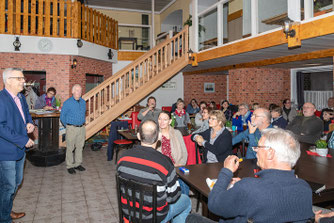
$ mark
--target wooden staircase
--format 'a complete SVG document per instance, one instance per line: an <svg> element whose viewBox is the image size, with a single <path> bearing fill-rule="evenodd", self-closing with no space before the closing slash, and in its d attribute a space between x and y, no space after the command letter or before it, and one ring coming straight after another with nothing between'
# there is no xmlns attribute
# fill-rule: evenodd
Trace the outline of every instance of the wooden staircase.
<svg viewBox="0 0 334 223"><path fill-rule="evenodd" d="M86 139L88 139L134 105L140 101L175 75L188 64L188 25L182 31L173 37L166 40L155 47L127 66L84 95L83 98L86 102L87 106L86 119Z"/></svg>

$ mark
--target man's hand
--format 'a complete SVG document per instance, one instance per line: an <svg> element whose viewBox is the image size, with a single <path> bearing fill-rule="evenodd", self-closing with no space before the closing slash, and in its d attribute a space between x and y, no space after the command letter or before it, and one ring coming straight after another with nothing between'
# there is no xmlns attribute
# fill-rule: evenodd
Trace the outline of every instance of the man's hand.
<svg viewBox="0 0 334 223"><path fill-rule="evenodd" d="M248 120L248 125L249 133L252 134L256 131L257 127L258 126L251 125L253 124L249 121Z"/></svg>
<svg viewBox="0 0 334 223"><path fill-rule="evenodd" d="M315 212L315 222L318 223L320 222L318 221L322 218L329 218L334 216L334 212L330 212L326 214L322 214L322 210L318 210L320 211Z"/></svg>
<svg viewBox="0 0 334 223"><path fill-rule="evenodd" d="M233 118L237 118L235 117L240 116L240 112L239 111L237 112L233 115Z"/></svg>
<svg viewBox="0 0 334 223"><path fill-rule="evenodd" d="M33 140L29 138L29 139L25 146L27 148L32 147L34 145L34 141Z"/></svg>
<svg viewBox="0 0 334 223"><path fill-rule="evenodd" d="M26 127L27 129L27 133L32 133L34 130L35 126L31 123L27 123Z"/></svg>
<svg viewBox="0 0 334 223"><path fill-rule="evenodd" d="M237 156L233 155L230 155L225 159L224 164L224 168L226 168L232 171L233 174L238 168L239 166L239 158Z"/></svg>

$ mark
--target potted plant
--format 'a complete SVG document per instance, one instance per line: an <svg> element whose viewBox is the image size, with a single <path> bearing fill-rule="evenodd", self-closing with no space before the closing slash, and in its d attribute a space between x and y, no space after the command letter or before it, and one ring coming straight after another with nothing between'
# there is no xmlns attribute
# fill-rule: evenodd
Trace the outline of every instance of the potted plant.
<svg viewBox="0 0 334 223"><path fill-rule="evenodd" d="M317 140L316 143L316 152L321 156L322 156L326 157L328 153L327 142L324 140Z"/></svg>
<svg viewBox="0 0 334 223"><path fill-rule="evenodd" d="M57 97L56 96L55 103L57 109L58 111L61 105L61 99Z"/></svg>

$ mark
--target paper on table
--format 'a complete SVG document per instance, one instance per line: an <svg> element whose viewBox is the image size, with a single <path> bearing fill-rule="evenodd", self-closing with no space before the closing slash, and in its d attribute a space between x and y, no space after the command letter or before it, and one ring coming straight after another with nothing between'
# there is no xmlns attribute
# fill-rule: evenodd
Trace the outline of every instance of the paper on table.
<svg viewBox="0 0 334 223"><path fill-rule="evenodd" d="M218 179L214 179L206 178L206 182L208 186L210 188L210 192L211 191L217 180ZM230 183L227 188L227 190L231 189L234 185L235 184Z"/></svg>

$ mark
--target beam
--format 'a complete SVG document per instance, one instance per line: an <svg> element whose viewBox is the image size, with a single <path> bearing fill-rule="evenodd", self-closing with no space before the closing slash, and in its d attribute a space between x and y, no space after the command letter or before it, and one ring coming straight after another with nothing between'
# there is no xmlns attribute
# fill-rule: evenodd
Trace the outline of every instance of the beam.
<svg viewBox="0 0 334 223"><path fill-rule="evenodd" d="M237 41L237 42L224 45L220 47L205 51L198 54L198 63L205 61L239 54L266 48L280 45L288 43L288 41L285 36L282 30L278 30L266 34L257 36L253 38L246 39ZM315 20L305 23L300 24L300 31L299 37L300 41L307 39L313 38L330 34L334 33L334 15L323 18Z"/></svg>
<svg viewBox="0 0 334 223"><path fill-rule="evenodd" d="M293 55L281 57L270 59L263 60L252 62L224 66L222 67L218 67L202 70L183 72L184 75L201 74L216 72L219 72L227 70L244 68L259 67L276 64L286 63L291 62L307 60L321 58L329 57L333 57L334 55L334 49L329 49L325 50L316 51L297 55Z"/></svg>

